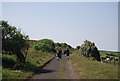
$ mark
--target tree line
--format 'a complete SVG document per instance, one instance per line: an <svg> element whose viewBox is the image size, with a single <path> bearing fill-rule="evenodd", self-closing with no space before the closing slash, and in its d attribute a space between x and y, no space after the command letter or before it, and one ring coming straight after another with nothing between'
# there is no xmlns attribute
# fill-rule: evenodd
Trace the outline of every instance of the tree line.
<svg viewBox="0 0 120 81"><path fill-rule="evenodd" d="M16 55L17 59L17 61L24 63L25 63L26 58L27 56L27 52L30 46L31 48L31 46L35 49L33 50L39 50L45 52L50 52L55 53L56 51L55 47L56 49L56 47L67 48L67 47L72 48L71 46L65 43L55 43L53 40L49 39L44 39L37 41L32 45L31 45L31 41L29 40L29 36L21 33L21 31L19 30L14 26L9 25L8 22L9 21L5 21L3 20L1 21L0 22L0 30L2 30L2 36L1 34L2 42L2 54L5 54L14 55L12 54Z"/></svg>
<svg viewBox="0 0 120 81"><path fill-rule="evenodd" d="M73 48L71 46L66 43L55 43L53 40L49 39L43 39L38 41L37 41L35 45L34 46L35 51L36 50L40 50L44 52L51 52L56 53L56 48L61 48L62 50L66 50L64 49L69 48L71 51Z"/></svg>
<svg viewBox="0 0 120 81"><path fill-rule="evenodd" d="M1 22L0 20L0 27L1 25L0 29L2 30L2 36L1 34L2 42L2 54L15 54L17 58L18 61L24 63L25 63L26 58L27 56L27 52L30 46L31 46L29 40L29 36L21 33L21 31L20 31L14 26L9 25L7 21L2 20ZM49 39L41 39L43 40L39 40L34 43L34 45L32 45L33 49L35 50L39 50L45 52L49 52L56 53L56 47L63 49L61 50L66 50L64 49L68 48L72 51L75 49L73 48L69 45L66 43L55 43L53 40ZM81 54L82 55L88 57L95 57L99 62L100 60L100 55L98 50L94 43L91 42L86 40L81 46L77 46L76 49L79 50L80 50Z"/></svg>

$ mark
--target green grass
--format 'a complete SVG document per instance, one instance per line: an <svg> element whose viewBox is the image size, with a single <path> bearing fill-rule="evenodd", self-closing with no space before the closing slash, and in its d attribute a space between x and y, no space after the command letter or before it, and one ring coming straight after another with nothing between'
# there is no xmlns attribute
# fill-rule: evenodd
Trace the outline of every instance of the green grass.
<svg viewBox="0 0 120 81"><path fill-rule="evenodd" d="M0 80L2 80L2 62L1 64L2 60L2 53L0 53Z"/></svg>
<svg viewBox="0 0 120 81"><path fill-rule="evenodd" d="M75 53L71 55L71 58L72 62L76 65L78 72L79 70L80 75L79 75L81 79L118 79L118 66L116 66L109 64L99 62L91 60L88 59L88 58L80 56L77 56L79 55Z"/></svg>
<svg viewBox="0 0 120 81"><path fill-rule="evenodd" d="M67 61L64 56L61 60L60 58L60 71L58 72L59 78L60 79L66 79L67 77L66 70L67 66L66 68L67 62Z"/></svg>
<svg viewBox="0 0 120 81"><path fill-rule="evenodd" d="M54 57L54 55L52 54L41 52L33 50L29 50L26 60L26 64L22 64L17 62L16 60L16 56L12 55L4 55L2 56L3 62L2 68L3 66L2 74L2 78L5 79L26 79L31 76L36 72L36 70L40 68L40 66L41 66L48 61Z"/></svg>
<svg viewBox="0 0 120 81"><path fill-rule="evenodd" d="M120 56L120 52L116 52L108 51L99 51L101 55L101 56L105 56L105 54L111 54L115 55Z"/></svg>
<svg viewBox="0 0 120 81"><path fill-rule="evenodd" d="M120 58L118 56L120 56L120 52L107 51L99 51L100 53L100 57L106 57L107 55L105 54L110 54L117 55L117 56L113 57L115 56L110 56L108 57L118 59ZM114 59L112 61L111 59L111 64L119 65L118 64L118 60L117 62L116 60L114 64Z"/></svg>

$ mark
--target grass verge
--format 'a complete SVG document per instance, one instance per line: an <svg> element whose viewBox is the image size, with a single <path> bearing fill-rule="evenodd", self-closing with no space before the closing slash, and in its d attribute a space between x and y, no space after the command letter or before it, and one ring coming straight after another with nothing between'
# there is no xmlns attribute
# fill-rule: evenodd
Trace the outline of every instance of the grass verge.
<svg viewBox="0 0 120 81"><path fill-rule="evenodd" d="M71 54L71 61L76 65L78 72L79 70L80 76L79 74L81 80L82 79L118 79L118 66L110 65L112 64L107 64L91 60L90 60L87 58L81 56L77 56L79 55L75 53L73 54Z"/></svg>
<svg viewBox="0 0 120 81"><path fill-rule="evenodd" d="M38 51L30 50L28 53L28 55L26 59L26 64L22 64L17 62L16 59L17 58L13 55L3 55L2 58L3 63L2 68L3 66L2 71L2 79L6 81L8 80L9 81L9 79L26 79L34 74L36 71L38 69L48 61L54 57L54 55L52 54L42 52Z"/></svg>

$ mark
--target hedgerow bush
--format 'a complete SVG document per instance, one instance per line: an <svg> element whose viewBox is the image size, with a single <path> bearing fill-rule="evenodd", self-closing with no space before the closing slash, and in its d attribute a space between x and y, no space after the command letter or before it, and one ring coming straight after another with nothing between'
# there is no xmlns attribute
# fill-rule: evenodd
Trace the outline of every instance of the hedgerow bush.
<svg viewBox="0 0 120 81"><path fill-rule="evenodd" d="M55 44L52 40L48 39L43 39L41 40L40 40L35 44L34 49L36 50L40 50L44 52L55 52Z"/></svg>
<svg viewBox="0 0 120 81"><path fill-rule="evenodd" d="M97 61L100 61L100 54L96 46L95 47L95 43L93 43L87 40L86 39L82 45L81 44L80 51L81 55L85 56L86 57L95 57Z"/></svg>

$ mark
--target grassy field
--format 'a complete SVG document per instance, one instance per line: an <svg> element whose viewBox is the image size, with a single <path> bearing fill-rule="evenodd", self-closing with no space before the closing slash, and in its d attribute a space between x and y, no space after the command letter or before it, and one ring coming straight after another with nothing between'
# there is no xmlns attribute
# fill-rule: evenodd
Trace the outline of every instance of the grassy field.
<svg viewBox="0 0 120 81"><path fill-rule="evenodd" d="M72 63L76 65L78 72L79 70L80 75L79 75L81 79L118 79L118 66L117 65L115 66L111 64L108 64L95 61L89 59L85 57L79 56L78 55L79 52L76 51L75 53L71 54L71 61L74 62Z"/></svg>
<svg viewBox="0 0 120 81"><path fill-rule="evenodd" d="M22 64L17 62L16 59L17 58L13 55L3 55L2 58L3 63L2 68L3 66L2 71L2 78L5 79L25 79L29 77L35 73L37 69L45 63L54 57L54 55L52 54L50 54L38 51L33 50L29 50L26 60L26 64Z"/></svg>
<svg viewBox="0 0 120 81"><path fill-rule="evenodd" d="M116 52L108 51L100 51L102 50L99 51L102 57L103 56L106 54L111 54L115 55L120 56L120 52Z"/></svg>
<svg viewBox="0 0 120 81"><path fill-rule="evenodd" d="M119 59L120 53L120 52L116 52L108 51L101 51L100 49L99 53L100 52L101 57L105 57L108 56L111 58L112 58ZM111 64L118 65L118 61L116 61L113 59L112 59L110 63ZM109 56L111 54L113 55L117 55L115 56ZM107 55L106 56L106 54L107 54Z"/></svg>

